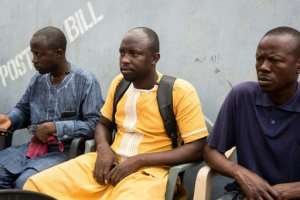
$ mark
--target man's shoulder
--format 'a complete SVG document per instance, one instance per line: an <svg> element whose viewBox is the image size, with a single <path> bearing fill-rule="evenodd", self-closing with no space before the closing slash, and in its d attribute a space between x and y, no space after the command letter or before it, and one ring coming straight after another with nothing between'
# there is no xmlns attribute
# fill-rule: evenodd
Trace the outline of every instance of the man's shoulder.
<svg viewBox="0 0 300 200"><path fill-rule="evenodd" d="M124 78L122 74L119 74L117 75L113 78L112 83L116 83L117 84L121 82L121 80L125 79Z"/></svg>
<svg viewBox="0 0 300 200"><path fill-rule="evenodd" d="M76 78L82 80L86 82L91 83L96 80L97 80L95 76L90 72L86 70L81 68L74 65L72 65L71 73L73 73L75 77Z"/></svg>
<svg viewBox="0 0 300 200"><path fill-rule="evenodd" d="M111 87L116 88L119 84L121 81L121 80L125 79L124 78L122 74L119 74L115 76L111 82Z"/></svg>
<svg viewBox="0 0 300 200"><path fill-rule="evenodd" d="M188 93L192 91L195 91L195 89L193 85L189 82L186 80L180 78L176 78L175 82L174 83L173 89L173 93L175 92L179 92Z"/></svg>
<svg viewBox="0 0 300 200"><path fill-rule="evenodd" d="M230 92L228 94L226 98L226 102L230 104L241 105L239 106L252 105L254 101L255 102L257 98L262 92L257 82L256 82L246 81L248 82L243 82L238 84L234 86Z"/></svg>
<svg viewBox="0 0 300 200"><path fill-rule="evenodd" d="M41 74L37 72L35 72L30 81L30 85L32 85L38 82L38 83L45 82L47 79L48 74Z"/></svg>
<svg viewBox="0 0 300 200"><path fill-rule="evenodd" d="M254 95L259 92L261 92L261 90L257 82L249 81L245 82L243 82L238 84L232 88L232 93L234 93L236 95Z"/></svg>

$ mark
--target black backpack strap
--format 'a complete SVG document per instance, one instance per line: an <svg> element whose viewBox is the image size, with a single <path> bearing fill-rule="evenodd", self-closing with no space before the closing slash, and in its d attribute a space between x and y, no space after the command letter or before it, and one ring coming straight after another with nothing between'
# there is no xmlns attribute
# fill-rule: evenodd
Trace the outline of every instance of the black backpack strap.
<svg viewBox="0 0 300 200"><path fill-rule="evenodd" d="M160 81L158 86L157 97L158 105L160 113L161 116L164 124L165 129L172 142L172 147L175 148L178 146L178 140L177 142L178 137L177 132L177 125L176 120L173 109L173 86L176 79L177 78L169 76L165 75L164 74Z"/></svg>
<svg viewBox="0 0 300 200"><path fill-rule="evenodd" d="M112 121L113 125L114 123L114 129L116 129L115 118L116 111L117 105L119 101L125 93L129 86L131 82L127 81L123 78L119 83L116 88L114 96L113 104Z"/></svg>

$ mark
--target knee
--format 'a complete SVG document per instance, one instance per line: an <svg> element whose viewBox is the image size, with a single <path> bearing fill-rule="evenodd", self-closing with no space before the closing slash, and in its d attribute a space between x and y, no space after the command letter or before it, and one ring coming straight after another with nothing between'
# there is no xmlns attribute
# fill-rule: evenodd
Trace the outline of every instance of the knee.
<svg viewBox="0 0 300 200"><path fill-rule="evenodd" d="M38 171L34 169L29 169L25 170L16 180L15 183L15 188L22 189L27 179L33 175L37 173L38 173Z"/></svg>

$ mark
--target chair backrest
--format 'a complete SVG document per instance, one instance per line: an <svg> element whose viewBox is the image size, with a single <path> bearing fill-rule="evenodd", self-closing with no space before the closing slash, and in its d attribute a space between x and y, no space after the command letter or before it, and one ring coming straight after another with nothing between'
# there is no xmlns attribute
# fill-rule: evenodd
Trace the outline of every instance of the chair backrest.
<svg viewBox="0 0 300 200"><path fill-rule="evenodd" d="M56 199L45 194L35 192L31 191L20 190L12 189L3 189L5 190L0 190L0 199L3 200L56 200Z"/></svg>
<svg viewBox="0 0 300 200"><path fill-rule="evenodd" d="M213 122L204 115L206 125L207 129L208 132L211 133L213 128Z"/></svg>

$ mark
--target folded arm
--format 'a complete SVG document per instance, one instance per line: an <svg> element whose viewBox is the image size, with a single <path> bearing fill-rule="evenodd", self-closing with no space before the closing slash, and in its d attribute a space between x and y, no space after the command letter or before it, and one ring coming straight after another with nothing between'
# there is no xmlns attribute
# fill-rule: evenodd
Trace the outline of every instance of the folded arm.
<svg viewBox="0 0 300 200"><path fill-rule="evenodd" d="M300 198L300 182L292 182L290 183L286 183L278 184L271 187L276 190L282 198L283 199L296 199Z"/></svg>
<svg viewBox="0 0 300 200"><path fill-rule="evenodd" d="M139 154L135 156L129 158L123 162L115 166L109 173L107 177L108 181L112 184L115 185L120 181L127 176L144 167L159 166L170 166L183 163L195 161L200 159L202 154L201 152L203 147L205 143L205 139L199 139L199 140L189 143L172 150L162 152L152 153Z"/></svg>
<svg viewBox="0 0 300 200"><path fill-rule="evenodd" d="M231 177L236 180L247 199L268 199L266 200L281 199L277 197L281 196L278 191L273 188L267 181L253 172L247 169L240 165L229 160L221 153L207 144L204 148L203 154L204 158L208 165L219 173L223 175Z"/></svg>

